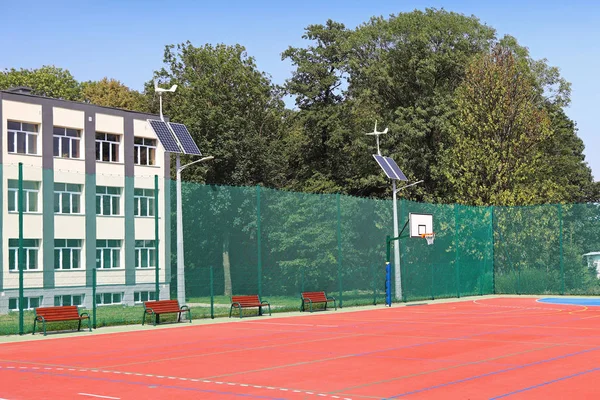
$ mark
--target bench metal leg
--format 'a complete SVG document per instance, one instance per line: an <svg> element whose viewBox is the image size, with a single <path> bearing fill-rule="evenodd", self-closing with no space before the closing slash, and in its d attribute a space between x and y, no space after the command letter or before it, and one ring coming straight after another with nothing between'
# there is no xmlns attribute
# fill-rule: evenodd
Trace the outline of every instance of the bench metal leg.
<svg viewBox="0 0 600 400"><path fill-rule="evenodd" d="M81 319L79 319L78 322L78 327L77 331L79 332L81 328Z"/></svg>
<svg viewBox="0 0 600 400"><path fill-rule="evenodd" d="M36 327L37 319L34 319L33 330L32 335L35 335L36 329Z"/></svg>

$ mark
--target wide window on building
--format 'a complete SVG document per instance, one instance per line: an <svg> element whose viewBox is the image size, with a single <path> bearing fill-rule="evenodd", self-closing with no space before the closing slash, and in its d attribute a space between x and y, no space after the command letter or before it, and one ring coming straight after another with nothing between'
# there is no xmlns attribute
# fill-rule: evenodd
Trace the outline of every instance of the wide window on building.
<svg viewBox="0 0 600 400"><path fill-rule="evenodd" d="M137 165L145 165L143 166L151 165L155 165L156 145L156 139L149 139L145 138L135 137L134 140L134 163Z"/></svg>
<svg viewBox="0 0 600 400"><path fill-rule="evenodd" d="M24 303L24 310L31 310L38 307L42 304L42 296L36 297L23 297ZM9 298L9 311L19 311L19 305L18 298Z"/></svg>
<svg viewBox="0 0 600 400"><path fill-rule="evenodd" d="M155 194L153 189L134 189L134 215L139 216L146 217L155 215L155 203L154 194Z"/></svg>
<svg viewBox="0 0 600 400"><path fill-rule="evenodd" d="M55 269L60 269L64 270L77 269L81 269L81 258L82 240L76 239L55 239L54 262Z"/></svg>
<svg viewBox="0 0 600 400"><path fill-rule="evenodd" d="M37 270L38 268L39 239L23 239L24 270ZM9 239L9 271L18 271L19 253L19 239Z"/></svg>
<svg viewBox="0 0 600 400"><path fill-rule="evenodd" d="M60 295L54 296L54 306L73 306L71 305L79 306L83 305L84 298L84 294L79 294L81 295Z"/></svg>
<svg viewBox="0 0 600 400"><path fill-rule="evenodd" d="M30 123L14 121L9 120L7 127L7 145L9 153L26 154L38 154L38 141L39 125Z"/></svg>
<svg viewBox="0 0 600 400"><path fill-rule="evenodd" d="M110 216L121 215L120 206L121 188L117 187L97 186L96 189L96 214L99 215Z"/></svg>
<svg viewBox="0 0 600 400"><path fill-rule="evenodd" d="M135 303L139 303L147 301L152 301L156 299L155 292L153 291L143 291L139 292L134 292L134 301Z"/></svg>
<svg viewBox="0 0 600 400"><path fill-rule="evenodd" d="M136 240L135 243L135 268L156 268L156 261L155 240Z"/></svg>
<svg viewBox="0 0 600 400"><path fill-rule="evenodd" d="M103 269L120 268L121 240L96 240L96 269Z"/></svg>
<svg viewBox="0 0 600 400"><path fill-rule="evenodd" d="M81 131L76 129L60 127L54 127L53 132L53 139L54 155L55 157L72 158L80 158L80 153Z"/></svg>
<svg viewBox="0 0 600 400"><path fill-rule="evenodd" d="M96 161L115 162L119 162L119 155L120 135L104 133L96 133Z"/></svg>
<svg viewBox="0 0 600 400"><path fill-rule="evenodd" d="M39 195L40 183L32 181L23 181L23 193L24 195L23 212L38 212L39 208ZM8 212L18 212L18 187L19 183L18 180L12 180L8 179Z"/></svg>
<svg viewBox="0 0 600 400"><path fill-rule="evenodd" d="M58 214L81 214L81 201L82 185L77 184L55 183L54 186L54 212Z"/></svg>
<svg viewBox="0 0 600 400"><path fill-rule="evenodd" d="M122 303L123 295L123 293L104 293L100 294L96 294L96 301L97 305L101 305L120 304Z"/></svg>

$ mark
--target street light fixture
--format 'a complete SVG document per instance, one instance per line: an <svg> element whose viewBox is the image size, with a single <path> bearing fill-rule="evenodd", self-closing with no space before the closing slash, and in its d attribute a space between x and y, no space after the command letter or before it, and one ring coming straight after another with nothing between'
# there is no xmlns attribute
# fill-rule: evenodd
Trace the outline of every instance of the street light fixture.
<svg viewBox="0 0 600 400"><path fill-rule="evenodd" d="M181 172L186 168L194 164L214 159L214 156L207 156L187 164L181 166L180 155L181 153L200 156L201 154L186 128L184 125L178 124L166 123L164 119L163 112L162 95L166 92L175 92L177 88L177 84L168 89L159 88L157 81L154 81L154 88L160 99L160 118L164 127L162 132L167 136L171 136L168 132L172 134L171 140L175 140L176 144L171 141L173 145L170 151L176 153L176 210L177 232L177 283L178 287L177 294L177 298L180 304L185 304L185 276L183 226L182 208L181 187ZM159 137L160 138L159 132L155 131ZM183 140L180 140L182 135L184 135ZM173 128L174 124L178 129Z"/></svg>

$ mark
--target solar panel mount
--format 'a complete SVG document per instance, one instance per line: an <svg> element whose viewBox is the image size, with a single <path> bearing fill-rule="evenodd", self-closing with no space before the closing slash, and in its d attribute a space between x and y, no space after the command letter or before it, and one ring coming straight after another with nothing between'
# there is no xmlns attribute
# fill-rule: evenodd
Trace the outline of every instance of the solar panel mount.
<svg viewBox="0 0 600 400"><path fill-rule="evenodd" d="M408 181L405 175L400 169L396 163L392 158L379 155L372 155L383 170L387 177L394 180Z"/></svg>

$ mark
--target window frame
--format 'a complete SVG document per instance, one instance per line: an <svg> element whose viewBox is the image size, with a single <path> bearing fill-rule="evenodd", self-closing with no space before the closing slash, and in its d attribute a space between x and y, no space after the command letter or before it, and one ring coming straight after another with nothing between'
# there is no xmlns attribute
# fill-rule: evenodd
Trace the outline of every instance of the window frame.
<svg viewBox="0 0 600 400"><path fill-rule="evenodd" d="M39 155L38 149L40 148L39 143L40 124L13 120L7 120L7 152L10 154ZM19 152L18 150L18 134L25 134L25 152ZM34 142L35 152L29 152L30 142L30 137L33 137ZM34 127L35 131L30 131L23 128L24 124L30 125ZM9 127L12 124L19 124L19 129ZM12 134L12 144L13 150L10 145L11 138Z"/></svg>
<svg viewBox="0 0 600 400"><path fill-rule="evenodd" d="M156 249L154 243L156 242L153 240L135 240L135 256L134 261L136 269L144 269L142 270L155 269L156 267ZM143 265L144 257L146 260L146 266Z"/></svg>
<svg viewBox="0 0 600 400"><path fill-rule="evenodd" d="M121 240L105 239L97 239L96 242L96 270L109 270L124 269L121 265L121 256L122 242ZM109 254L109 266L105 266L105 254ZM110 244L118 244L119 245L112 245Z"/></svg>
<svg viewBox="0 0 600 400"><path fill-rule="evenodd" d="M96 186L96 215L103 216L122 216L121 209L121 199L122 189L121 187L107 186ZM104 213L106 204L104 198L108 196L109 200L108 203L109 213L106 214ZM109 193L110 189L116 189L118 192L118 194L113 193ZM118 213L114 213L115 201L116 198L116 206L118 209ZM100 192L104 188L104 193Z"/></svg>
<svg viewBox="0 0 600 400"><path fill-rule="evenodd" d="M156 139L141 137L134 137L134 165L145 166L156 166L156 161L157 141ZM146 163L142 163L142 149L146 149L145 150ZM140 143L135 143L140 140L143 141Z"/></svg>
<svg viewBox="0 0 600 400"><path fill-rule="evenodd" d="M146 301L154 301L156 298L156 292L154 291L147 290L145 291L135 291L134 294L134 304L141 304ZM144 298L142 297L146 297L146 300L142 299ZM143 294L146 294L146 296L143 296Z"/></svg>
<svg viewBox="0 0 600 400"><path fill-rule="evenodd" d="M83 131L80 129L58 126L53 126L53 153L54 157L60 158L73 159L82 159L81 154L81 139L83 135ZM62 148L64 139L68 139L69 145L69 153L67 156L63 156L64 152ZM78 157L73 156L73 141L76 141L77 148ZM68 129L76 132L77 136L68 136ZM57 148L55 146L55 142L58 138L58 156L56 153ZM57 130L63 130L65 134L57 134Z"/></svg>
<svg viewBox="0 0 600 400"><path fill-rule="evenodd" d="M37 181L23 181L24 207L23 213L39 213L40 194L40 190L41 184ZM18 213L18 180L8 179L7 186L8 195L7 201L8 213ZM34 184L36 187L36 189L26 188L27 184ZM34 194L36 195L35 201L36 202L32 202L30 196ZM14 203L14 210L11 210L11 196ZM11 183L16 182L17 187L11 187ZM30 210L32 203L35 205L35 210Z"/></svg>
<svg viewBox="0 0 600 400"><path fill-rule="evenodd" d="M135 188L134 191L134 216L139 217L155 217L155 196L154 189L142 188ZM142 215L143 208L143 204L146 204L146 215ZM152 193L148 196L147 192Z"/></svg>
<svg viewBox="0 0 600 400"><path fill-rule="evenodd" d="M101 293L97 293L96 296L96 305L99 306L120 305L124 304L123 302L124 296L124 292L105 292ZM107 295L110 296L110 302L105 304L104 300L105 300ZM117 302L114 301L115 294L116 295L120 296L120 300Z"/></svg>
<svg viewBox="0 0 600 400"><path fill-rule="evenodd" d="M66 306L64 305L70 306L74 305L78 307L83 307L84 305L85 298L85 294L81 293L83 294L78 294L58 295L54 295L54 306ZM65 297L70 297L71 299L70 304L65 304L64 299L65 301ZM79 297L79 304L75 304L74 298Z"/></svg>
<svg viewBox="0 0 600 400"><path fill-rule="evenodd" d="M72 270L82 270L82 262L81 258L83 246L83 239L54 239L54 270L61 270L65 271ZM69 254L68 261L68 268L65 267L65 258L66 254ZM56 264L57 260L57 253L58 255L58 265ZM76 260L77 265L73 265ZM74 257L75 253L78 256Z"/></svg>
<svg viewBox="0 0 600 400"><path fill-rule="evenodd" d="M121 139L122 135L118 134L101 132L96 132L95 139L96 161L102 162L119 163L119 155L120 151ZM104 150L104 146L108 146L108 160L103 160ZM114 136L118 140L110 140L108 136ZM113 146L115 147L113 152ZM103 136L103 138L99 137Z"/></svg>
<svg viewBox="0 0 600 400"><path fill-rule="evenodd" d="M24 272L29 271L40 271L38 260L40 247L40 239L23 239L24 245L23 245L25 260L25 265ZM18 258L19 254L18 239L13 238L9 238L8 259L8 264L9 272L19 272L19 265ZM30 267L31 260L34 260L34 266ZM13 266L10 260L15 261ZM14 243L11 245L11 240Z"/></svg>
<svg viewBox="0 0 600 400"><path fill-rule="evenodd" d="M83 185L78 184L55 182L54 185L54 214L70 215L73 214L79 215L83 214L81 198L83 190ZM74 213L73 209L73 201L74 197L77 197L79 211ZM63 201L65 198L69 198L69 212L64 212L64 207ZM69 186L77 186L79 190L78 192L70 189L75 189ZM64 189L57 189L57 185L64 185Z"/></svg>
<svg viewBox="0 0 600 400"><path fill-rule="evenodd" d="M43 296L29 296L27 297L22 297L26 300L27 306L22 309L26 310L32 310L35 308L40 307L43 302ZM8 311L10 312L19 311L19 298L17 297L15 298L9 298L8 305ZM36 306L32 306L31 303L31 299L38 299L38 303ZM11 308L10 305L11 300L15 300L16 308Z"/></svg>

